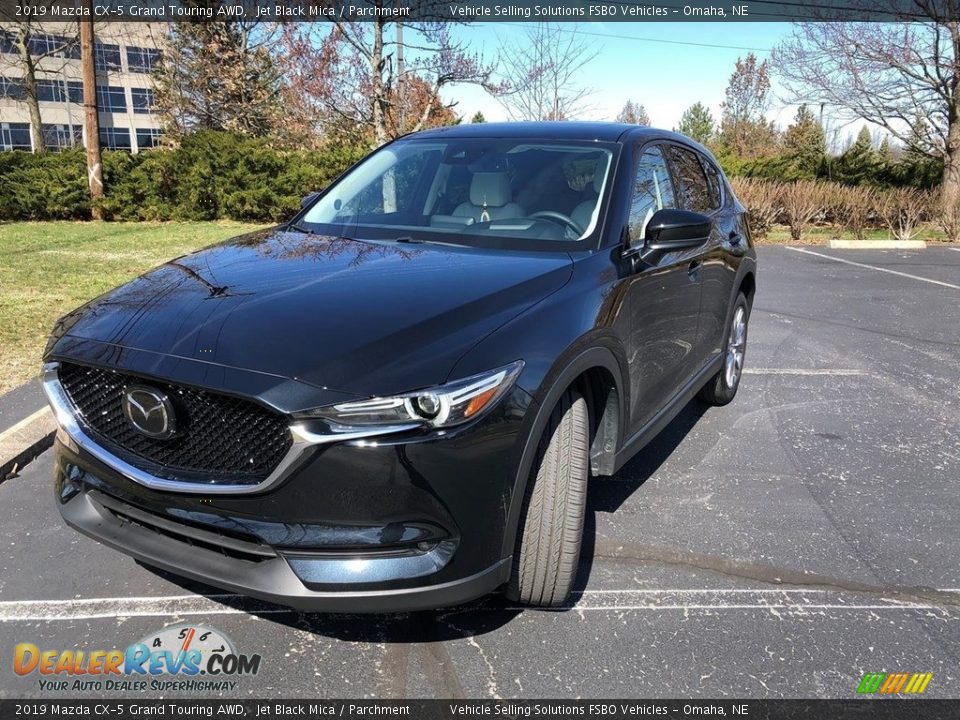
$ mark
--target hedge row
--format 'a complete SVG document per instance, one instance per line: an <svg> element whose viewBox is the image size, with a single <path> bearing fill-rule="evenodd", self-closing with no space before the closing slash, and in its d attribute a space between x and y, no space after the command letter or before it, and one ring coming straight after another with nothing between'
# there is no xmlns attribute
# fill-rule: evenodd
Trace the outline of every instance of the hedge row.
<svg viewBox="0 0 960 720"><path fill-rule="evenodd" d="M894 239L905 240L915 237L925 224L936 226L953 242L960 241L960 206L946 207L937 191L902 187L885 189L866 186L853 187L831 182L812 181L781 182L754 178L735 177L730 180L738 197L748 209L753 233L762 239L773 225L779 223L787 225L793 240L801 240L809 227L816 224L830 223L849 232L861 240L869 229L886 228Z"/></svg>
<svg viewBox="0 0 960 720"><path fill-rule="evenodd" d="M363 147L331 146L322 151L289 151L274 149L267 140L245 138L228 133L205 131L190 135L177 149L155 149L135 155L120 151L104 151L103 165L106 194L101 205L105 218L113 220L200 220L227 219L270 222L288 217L298 208L301 197L323 187L364 155ZM89 219L91 210L86 181L85 152L80 148L59 153L32 154L17 152L0 153L0 220Z"/></svg>

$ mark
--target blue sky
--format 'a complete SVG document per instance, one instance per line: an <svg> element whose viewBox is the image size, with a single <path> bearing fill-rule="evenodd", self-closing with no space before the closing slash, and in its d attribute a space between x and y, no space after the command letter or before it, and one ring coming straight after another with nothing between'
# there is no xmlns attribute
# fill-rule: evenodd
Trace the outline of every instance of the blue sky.
<svg viewBox="0 0 960 720"><path fill-rule="evenodd" d="M745 56L751 47L760 60L769 56L769 50L790 33L789 23L655 23L615 23L564 23L561 28L578 29L600 54L584 69L581 83L594 89L582 119L613 119L628 98L644 104L654 126L671 128L677 124L684 109L698 101L704 102L718 119L726 86L738 56ZM526 23L473 23L455 29L462 40L468 39L471 49L495 56L502 41L523 38ZM456 112L468 120L479 109L489 121L508 119L500 104L479 87L459 85L445 90L444 100L457 102ZM774 96L769 116L784 128L791 120L796 109ZM738 49L652 42L640 39L737 46ZM783 91L774 83L774 95L781 96Z"/></svg>

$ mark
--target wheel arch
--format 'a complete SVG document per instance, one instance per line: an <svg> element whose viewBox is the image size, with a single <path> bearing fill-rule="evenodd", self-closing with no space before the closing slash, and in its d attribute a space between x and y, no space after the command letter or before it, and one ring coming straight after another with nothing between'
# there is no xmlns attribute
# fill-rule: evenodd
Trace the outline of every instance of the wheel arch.
<svg viewBox="0 0 960 720"><path fill-rule="evenodd" d="M737 293L744 292L748 303L748 307L751 307L752 305L756 290L756 277L754 269L751 267L744 272L737 285Z"/></svg>
<svg viewBox="0 0 960 720"><path fill-rule="evenodd" d="M505 528L502 553L502 557L512 557L514 551L523 505L539 443L553 411L563 394L572 387L585 397L590 414L590 466L592 475L612 474L617 451L623 440L623 433L626 426L625 409L629 407L628 398L629 386L625 378L623 368L612 350L605 346L592 346L559 361L541 385L542 391L535 396L536 410L524 440Z"/></svg>

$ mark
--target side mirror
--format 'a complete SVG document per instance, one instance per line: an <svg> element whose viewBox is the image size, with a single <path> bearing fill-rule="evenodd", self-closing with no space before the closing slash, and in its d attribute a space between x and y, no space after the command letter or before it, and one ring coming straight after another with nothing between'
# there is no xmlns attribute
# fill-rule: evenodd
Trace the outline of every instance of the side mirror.
<svg viewBox="0 0 960 720"><path fill-rule="evenodd" d="M312 192L306 196L301 199L300 204L301 209L308 207L318 197L320 193L318 192Z"/></svg>
<svg viewBox="0 0 960 720"><path fill-rule="evenodd" d="M661 209L652 216L646 228L646 239L643 248L644 252L664 253L698 247L708 239L712 228L712 219L699 213L676 209Z"/></svg>

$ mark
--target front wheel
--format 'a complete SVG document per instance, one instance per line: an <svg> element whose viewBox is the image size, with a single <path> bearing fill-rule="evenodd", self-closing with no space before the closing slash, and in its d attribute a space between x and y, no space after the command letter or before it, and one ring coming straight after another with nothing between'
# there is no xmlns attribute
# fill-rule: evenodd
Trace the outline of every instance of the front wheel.
<svg viewBox="0 0 960 720"><path fill-rule="evenodd" d="M747 337L747 331L750 309L744 293L739 293L733 309L731 321L727 331L722 368L699 392L698 397L709 404L724 405L732 401L736 394L742 374L744 362Z"/></svg>
<svg viewBox="0 0 960 720"><path fill-rule="evenodd" d="M589 416L586 401L579 393L569 389L558 403L543 434L528 484L507 595L510 599L530 605L548 607L560 605L569 597L578 568L584 520L589 458Z"/></svg>

